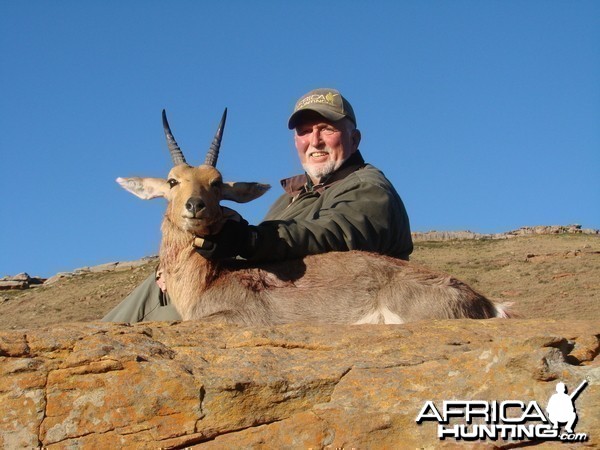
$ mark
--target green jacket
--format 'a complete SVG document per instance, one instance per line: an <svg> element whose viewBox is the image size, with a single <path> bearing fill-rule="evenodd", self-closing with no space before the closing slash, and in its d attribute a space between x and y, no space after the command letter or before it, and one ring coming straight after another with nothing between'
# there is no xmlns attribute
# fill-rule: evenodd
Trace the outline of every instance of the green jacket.
<svg viewBox="0 0 600 450"><path fill-rule="evenodd" d="M281 181L282 186L286 192L276 201L267 214L265 221L255 227L257 234L257 251L250 259L256 261L272 261L289 259L331 251L361 250L375 252L407 260L413 249L408 216L402 201L389 180L377 168L365 163L358 150L344 163L342 167L321 184L313 186L308 176L301 175Z"/></svg>

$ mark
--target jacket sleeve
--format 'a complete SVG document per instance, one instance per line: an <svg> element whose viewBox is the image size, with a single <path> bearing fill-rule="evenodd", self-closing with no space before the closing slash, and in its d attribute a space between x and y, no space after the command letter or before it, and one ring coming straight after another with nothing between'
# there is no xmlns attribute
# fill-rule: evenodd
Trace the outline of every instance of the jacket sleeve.
<svg viewBox="0 0 600 450"><path fill-rule="evenodd" d="M412 243L407 214L400 198L392 187L381 184L363 180L357 177L353 182L331 187L334 192L327 192L321 208L314 213L313 217L290 220L268 220L257 226L257 250L251 259L255 261L271 261L295 258L331 251L359 250L375 252L406 259L412 250Z"/></svg>

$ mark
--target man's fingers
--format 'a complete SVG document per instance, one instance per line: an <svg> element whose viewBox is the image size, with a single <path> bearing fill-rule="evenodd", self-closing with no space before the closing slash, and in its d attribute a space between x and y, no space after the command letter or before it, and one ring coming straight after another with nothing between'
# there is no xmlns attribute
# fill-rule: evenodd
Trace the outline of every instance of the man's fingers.
<svg viewBox="0 0 600 450"><path fill-rule="evenodd" d="M192 246L199 249L204 250L212 250L216 247L216 243L213 241L200 237L195 237L193 243L192 241Z"/></svg>
<svg viewBox="0 0 600 450"><path fill-rule="evenodd" d="M194 241L193 242L193 246L196 248L205 249L209 249L213 247L214 245L212 242L208 241L201 237L195 237Z"/></svg>

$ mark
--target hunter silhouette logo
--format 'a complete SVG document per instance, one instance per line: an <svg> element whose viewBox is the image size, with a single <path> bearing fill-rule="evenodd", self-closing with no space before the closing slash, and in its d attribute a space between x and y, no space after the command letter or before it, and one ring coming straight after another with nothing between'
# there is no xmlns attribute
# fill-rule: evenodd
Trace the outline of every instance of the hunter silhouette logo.
<svg viewBox="0 0 600 450"><path fill-rule="evenodd" d="M574 433L573 428L574 425L577 420L577 415L574 404L574 400L585 387L587 384L587 380L584 380L571 395L567 395L567 389L564 383L560 382L556 384L556 393L552 395L548 402L547 411L549 420L553 423L553 429L559 429L559 423L566 423L565 431L570 434Z"/></svg>
<svg viewBox="0 0 600 450"><path fill-rule="evenodd" d="M585 380L568 396L566 384L559 382L555 388L556 392L549 398L546 410L547 416L536 401L525 402L518 400L495 401L473 400L459 400L443 401L441 407L437 407L433 401L426 401L416 418L417 425L427 420L437 422L437 435L440 440L451 438L468 441L481 440L531 440L588 441L587 433L575 433L574 429L578 418L574 403L577 397L589 383ZM563 432L560 424L565 424Z"/></svg>

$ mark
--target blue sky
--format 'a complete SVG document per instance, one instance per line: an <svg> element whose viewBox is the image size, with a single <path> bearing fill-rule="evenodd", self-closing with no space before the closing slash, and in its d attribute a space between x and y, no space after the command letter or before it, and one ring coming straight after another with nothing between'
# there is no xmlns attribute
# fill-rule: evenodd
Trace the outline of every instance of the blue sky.
<svg viewBox="0 0 600 450"><path fill-rule="evenodd" d="M290 2L233 0L220 2L196 1L0 1L0 152L0 187L3 199L0 221L0 276L25 271L33 275L46 276L84 266L157 254L160 237L159 227L165 204L162 199L144 202L126 192L113 181L119 176L167 176L170 166L159 114L166 107L174 134L191 163L201 164L224 106L230 109L219 165L226 180L269 182L273 187L267 195L251 204L235 206L251 223L258 223L279 193L278 180L301 171L286 120L297 98L315 87L336 87L352 102L363 137L360 151L392 180L407 206L413 231L469 229L481 233L500 232L531 225L578 223L588 228L600 228L600 1L316 1Z"/></svg>

